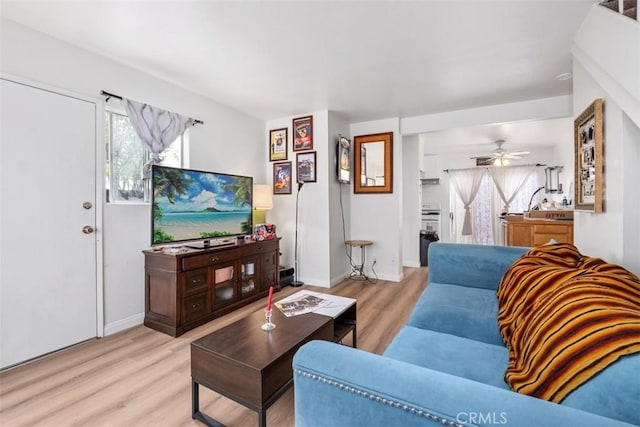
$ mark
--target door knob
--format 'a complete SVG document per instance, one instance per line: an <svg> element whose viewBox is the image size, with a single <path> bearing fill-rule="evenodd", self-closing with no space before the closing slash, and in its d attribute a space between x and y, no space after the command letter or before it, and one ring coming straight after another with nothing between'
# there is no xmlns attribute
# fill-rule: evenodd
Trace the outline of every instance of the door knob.
<svg viewBox="0 0 640 427"><path fill-rule="evenodd" d="M93 227L86 225L88 226L84 226L82 230L84 234L91 234L95 231Z"/></svg>
<svg viewBox="0 0 640 427"><path fill-rule="evenodd" d="M84 202L82 206L83 206L84 209L90 209L92 208L92 204L90 202L86 201L87 202Z"/></svg>

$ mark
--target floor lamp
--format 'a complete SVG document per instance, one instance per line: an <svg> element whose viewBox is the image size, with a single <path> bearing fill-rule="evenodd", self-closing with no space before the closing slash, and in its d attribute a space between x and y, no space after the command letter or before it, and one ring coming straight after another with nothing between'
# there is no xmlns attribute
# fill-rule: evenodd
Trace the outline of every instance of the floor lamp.
<svg viewBox="0 0 640 427"><path fill-rule="evenodd" d="M298 273L299 269L298 264L298 207L299 195L300 191L304 184L304 182L299 182L297 191L296 196L296 204L295 227L295 231L294 254L294 280L289 284L293 287L298 287L303 285L305 283L298 279Z"/></svg>

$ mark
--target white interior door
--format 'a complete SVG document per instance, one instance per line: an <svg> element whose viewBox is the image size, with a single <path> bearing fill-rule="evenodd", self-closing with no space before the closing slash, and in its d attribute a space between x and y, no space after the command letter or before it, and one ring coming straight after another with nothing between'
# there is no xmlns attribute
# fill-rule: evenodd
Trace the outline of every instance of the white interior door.
<svg viewBox="0 0 640 427"><path fill-rule="evenodd" d="M0 90L0 136L0 367L4 368L97 336L96 235L84 226L96 227L95 151L96 137L96 104L2 79Z"/></svg>

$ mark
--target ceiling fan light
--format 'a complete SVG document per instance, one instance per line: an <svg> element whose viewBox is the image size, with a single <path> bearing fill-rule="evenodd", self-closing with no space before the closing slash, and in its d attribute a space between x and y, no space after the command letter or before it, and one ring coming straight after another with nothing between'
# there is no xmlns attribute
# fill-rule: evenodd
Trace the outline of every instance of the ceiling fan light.
<svg viewBox="0 0 640 427"><path fill-rule="evenodd" d="M505 166L509 164L510 162L510 160L503 158L496 158L494 161L494 166Z"/></svg>

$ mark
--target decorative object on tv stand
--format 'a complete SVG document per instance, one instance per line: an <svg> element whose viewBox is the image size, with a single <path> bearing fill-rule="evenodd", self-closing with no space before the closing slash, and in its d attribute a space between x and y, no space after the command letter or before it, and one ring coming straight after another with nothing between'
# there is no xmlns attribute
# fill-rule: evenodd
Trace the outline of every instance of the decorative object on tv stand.
<svg viewBox="0 0 640 427"><path fill-rule="evenodd" d="M270 130L270 139L269 143L270 151L270 161L276 161L287 160L288 156L287 148L288 140L288 128L281 128L281 129Z"/></svg>
<svg viewBox="0 0 640 427"><path fill-rule="evenodd" d="M257 224L255 230L254 237L256 241L273 240L277 239L276 232L276 226L273 224Z"/></svg>
<svg viewBox="0 0 640 427"><path fill-rule="evenodd" d="M280 163L273 163L273 195L292 194L292 189L291 185L292 181L292 162L284 162Z"/></svg>
<svg viewBox="0 0 640 427"><path fill-rule="evenodd" d="M304 151L313 149L313 121L312 116L305 116L292 119L293 135L293 151Z"/></svg>
<svg viewBox="0 0 640 427"><path fill-rule="evenodd" d="M598 98L574 120L575 152L575 191L574 202L576 210L597 212L603 212L603 100Z"/></svg>
<svg viewBox="0 0 640 427"><path fill-rule="evenodd" d="M296 195L296 202L295 225L294 253L294 279L289 286L296 287L302 286L305 283L301 281L299 279L298 251L298 216L299 194L305 182L298 182L298 189Z"/></svg>

